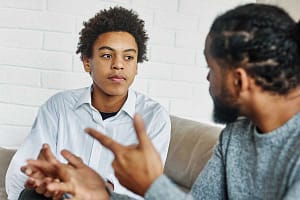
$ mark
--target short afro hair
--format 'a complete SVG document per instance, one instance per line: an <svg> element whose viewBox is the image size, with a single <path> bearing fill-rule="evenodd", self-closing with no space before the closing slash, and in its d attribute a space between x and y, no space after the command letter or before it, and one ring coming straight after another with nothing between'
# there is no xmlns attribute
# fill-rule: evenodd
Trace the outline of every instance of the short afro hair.
<svg viewBox="0 0 300 200"><path fill-rule="evenodd" d="M84 57L91 58L92 56L92 48L94 43L97 39L99 35L104 33L111 32L128 32L134 37L138 47L138 56L137 61L140 63L147 60L146 51L147 53L146 45L148 38L147 34L144 27L144 21L137 16L139 15L132 10L126 9L122 7L110 7L112 8L102 10L95 15L94 17L83 23L84 27L79 34L80 35L76 53L80 53L82 61Z"/></svg>

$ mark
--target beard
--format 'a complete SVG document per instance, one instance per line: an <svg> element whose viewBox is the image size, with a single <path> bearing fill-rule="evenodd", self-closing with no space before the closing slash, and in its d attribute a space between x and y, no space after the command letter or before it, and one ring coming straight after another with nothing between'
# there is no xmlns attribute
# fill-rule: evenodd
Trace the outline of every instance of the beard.
<svg viewBox="0 0 300 200"><path fill-rule="evenodd" d="M240 115L240 111L238 106L236 105L231 104L225 101L227 95L221 95L221 97L214 97L213 100L214 105L213 114L213 121L217 123L226 124L236 121L237 119Z"/></svg>

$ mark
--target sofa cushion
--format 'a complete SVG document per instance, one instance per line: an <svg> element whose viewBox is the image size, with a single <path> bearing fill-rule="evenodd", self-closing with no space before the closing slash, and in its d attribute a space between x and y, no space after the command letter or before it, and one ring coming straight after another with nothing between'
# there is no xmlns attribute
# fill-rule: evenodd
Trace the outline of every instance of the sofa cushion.
<svg viewBox="0 0 300 200"><path fill-rule="evenodd" d="M5 149L5 148L0 147L0 200L8 199L5 191L5 177L7 169L11 159L14 154L16 150Z"/></svg>
<svg viewBox="0 0 300 200"><path fill-rule="evenodd" d="M168 154L164 171L174 182L180 186L185 190L189 190L193 184L199 173L203 168L211 156L219 135L222 129L221 127L216 126L198 122L173 116L171 116L171 137L170 146Z"/></svg>

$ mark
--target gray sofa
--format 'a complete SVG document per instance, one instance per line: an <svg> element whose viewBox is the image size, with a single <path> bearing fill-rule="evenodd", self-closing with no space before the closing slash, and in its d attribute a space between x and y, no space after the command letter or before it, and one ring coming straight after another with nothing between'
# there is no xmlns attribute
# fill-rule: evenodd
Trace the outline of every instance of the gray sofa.
<svg viewBox="0 0 300 200"><path fill-rule="evenodd" d="M210 125L181 118L175 116L171 116L171 141L165 168L165 173L181 188L185 191L189 191L193 183L211 155L215 144L219 135L221 128L217 126ZM0 200L6 200L7 198L5 191L5 175L9 162L15 151L6 149L0 147Z"/></svg>
<svg viewBox="0 0 300 200"><path fill-rule="evenodd" d="M16 150L11 150L5 149L0 147L0 200L6 200L7 198L7 196L5 190L5 175L10 161L15 151Z"/></svg>

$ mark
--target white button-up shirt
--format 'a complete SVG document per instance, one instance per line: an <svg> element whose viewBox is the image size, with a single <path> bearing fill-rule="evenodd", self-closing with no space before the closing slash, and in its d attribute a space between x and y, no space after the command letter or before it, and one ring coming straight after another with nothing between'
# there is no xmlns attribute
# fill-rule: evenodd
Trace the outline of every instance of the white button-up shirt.
<svg viewBox="0 0 300 200"><path fill-rule="evenodd" d="M56 157L61 161L66 162L59 152L63 149L67 149L82 158L83 162L88 165L96 171L104 178L111 180L114 184L115 192L126 194L130 196L136 196L128 190L119 184L114 174L111 164L114 157L112 153L101 145L101 144L84 132L84 128L91 127L107 135L122 144L126 145L138 143L133 124L133 117L135 113L140 113L144 120L148 135L159 153L163 162L165 162L169 145L171 125L169 115L165 109L158 103L142 94L129 89L126 101L118 113L114 116L103 121L100 113L91 104L91 87L86 88L66 91L57 94L50 98L45 104L41 106L30 133L22 144L13 158L8 169L6 177L6 190L8 194L8 199L12 200L16 200L23 189L27 177L20 171L20 167L24 165L29 158L37 158L43 143L48 143Z"/></svg>

